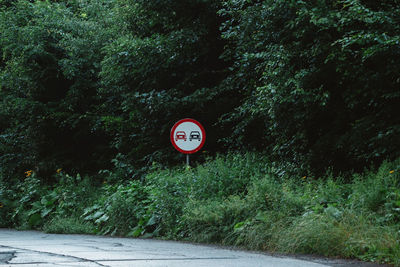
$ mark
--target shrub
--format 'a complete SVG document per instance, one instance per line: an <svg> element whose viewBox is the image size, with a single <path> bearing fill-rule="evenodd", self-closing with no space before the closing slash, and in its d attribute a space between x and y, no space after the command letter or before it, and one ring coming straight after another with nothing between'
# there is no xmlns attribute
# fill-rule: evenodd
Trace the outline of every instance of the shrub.
<svg viewBox="0 0 400 267"><path fill-rule="evenodd" d="M33 171L33 174L29 174L27 178L23 182L17 183L14 189L16 193L15 197L18 198L14 202L14 211L12 214L11 219L16 226L21 229L31 229L37 227L43 223L43 219L48 213L46 208L41 205L42 198L45 205L47 206L48 200L43 197L47 188L42 186L39 179L37 178L35 173ZM42 211L44 212L42 216Z"/></svg>
<svg viewBox="0 0 400 267"><path fill-rule="evenodd" d="M247 248L289 253L315 254L390 263L400 265L399 227L400 213L400 161L386 162L377 170L370 170L362 174L353 174L354 180L337 178L328 175L317 180L308 177L281 175L277 174L264 159L250 153L243 156L231 154L224 157L220 156L194 168L155 169L146 176L144 181L133 181L110 185L106 182L99 188L94 187L88 177L70 176L61 172L55 176L56 181L53 186L43 186L33 172L23 181L11 187L0 186L0 196L5 204L0 210L1 222L7 226L13 224L21 228L42 228L48 232L67 233L89 233L119 235L135 237L156 237L239 246Z"/></svg>
<svg viewBox="0 0 400 267"><path fill-rule="evenodd" d="M1 222L3 226L14 226L20 229L39 229L54 217L79 217L86 205L91 202L91 198L94 197L97 190L91 183L88 177L82 179L80 175L72 176L60 172L53 176L55 182L52 186L42 184L40 180L33 171L28 171L25 180L21 181L16 181L14 185L7 187L3 186L0 191L3 203L4 211L0 211L0 215L4 213L6 218Z"/></svg>
<svg viewBox="0 0 400 267"><path fill-rule="evenodd" d="M249 208L245 200L237 196L232 196L224 200L192 201L186 205L183 216L184 226L184 231L189 239L194 241L201 242L233 244L234 240L234 236L230 236L236 225L247 219L252 212Z"/></svg>
<svg viewBox="0 0 400 267"><path fill-rule="evenodd" d="M214 200L219 201L224 200L230 196L245 196L247 192L252 180L260 179L269 170L264 158L252 153L243 155L237 154L230 154L224 157L219 156L214 160L209 160L204 164L196 167L188 169L158 170L146 176L146 182L151 188L150 198L153 203L155 213L160 219L160 234L175 238L182 233L184 209L191 200L206 203L210 200Z"/></svg>
<svg viewBox="0 0 400 267"><path fill-rule="evenodd" d="M254 180L249 186L249 191L246 197L247 201L253 210L258 210L265 211L270 210L283 211L290 215L292 213L296 214L304 210L305 201L303 200L304 188L300 187L294 182L288 180L283 183L279 182L274 175L268 174L261 178L262 179Z"/></svg>
<svg viewBox="0 0 400 267"><path fill-rule="evenodd" d="M146 180L150 189L150 193L149 197L152 204L152 208L157 217L160 218L159 227L160 234L169 238L175 238L180 229L183 208L189 197L189 190L191 190L190 184L188 182L188 176L187 171L177 169L169 171L165 170L158 170L146 176Z"/></svg>
<svg viewBox="0 0 400 267"><path fill-rule="evenodd" d="M196 199L218 199L225 198L231 195L239 195L243 196L247 193L248 185L251 184L251 181L260 179L264 174L270 172L266 159L259 154L253 153L247 153L243 155L239 154L229 154L225 157L221 156L217 156L214 160L210 160L194 169L190 174L189 181L191 189L190 196Z"/></svg>
<svg viewBox="0 0 400 267"><path fill-rule="evenodd" d="M0 228L3 227L10 227L12 224L11 219L13 204L13 200L12 202L13 196L13 192L10 190L3 184L2 183L1 178L0 181Z"/></svg>
<svg viewBox="0 0 400 267"><path fill-rule="evenodd" d="M124 185L104 186L103 188L102 197L98 198L95 204L85 209L83 216L84 221L93 223L97 227L97 231L103 234L138 236L142 235L147 231L153 232L155 229L151 228L155 223L154 219L149 208L150 203L148 199L148 188L144 187L139 181L131 181Z"/></svg>
<svg viewBox="0 0 400 267"><path fill-rule="evenodd" d="M271 252L276 251L276 239L279 238L281 232L288 227L293 218L289 216L285 211L267 210L269 211L258 211L256 215L248 218L244 221L236 224L232 235L236 237L234 244L243 247L256 250L267 250Z"/></svg>
<svg viewBox="0 0 400 267"><path fill-rule="evenodd" d="M397 195L400 184L400 177L399 173L400 169L400 160L391 163L385 162L380 167L377 172L369 171L363 175L355 174L354 177L354 182L352 188L352 192L349 198L349 205L354 209L362 210L366 212L374 212L382 215L386 212L395 212L396 206L400 207L400 203L396 204L398 197ZM387 203L392 203L391 207L385 204ZM398 215L393 214L394 218Z"/></svg>

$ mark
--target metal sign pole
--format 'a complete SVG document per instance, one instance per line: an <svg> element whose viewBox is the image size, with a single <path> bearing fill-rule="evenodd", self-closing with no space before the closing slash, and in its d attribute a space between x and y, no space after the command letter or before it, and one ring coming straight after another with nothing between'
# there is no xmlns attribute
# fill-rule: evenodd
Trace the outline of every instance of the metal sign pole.
<svg viewBox="0 0 400 267"><path fill-rule="evenodd" d="M189 154L186 154L186 161L187 167L190 167Z"/></svg>

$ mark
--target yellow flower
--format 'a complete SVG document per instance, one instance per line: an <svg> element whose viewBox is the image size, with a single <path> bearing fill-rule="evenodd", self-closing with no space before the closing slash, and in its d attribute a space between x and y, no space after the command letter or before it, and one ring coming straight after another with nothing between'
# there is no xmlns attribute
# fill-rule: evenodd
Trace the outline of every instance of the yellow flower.
<svg viewBox="0 0 400 267"><path fill-rule="evenodd" d="M391 174L395 172L396 171L392 170L389 172Z"/></svg>
<svg viewBox="0 0 400 267"><path fill-rule="evenodd" d="M59 174L62 170L62 168L60 168L55 171Z"/></svg>
<svg viewBox="0 0 400 267"><path fill-rule="evenodd" d="M305 176L303 176L302 179L304 180L308 177Z"/></svg>
<svg viewBox="0 0 400 267"><path fill-rule="evenodd" d="M33 171L31 170L29 170L25 172L26 176L26 177L30 177L32 175Z"/></svg>

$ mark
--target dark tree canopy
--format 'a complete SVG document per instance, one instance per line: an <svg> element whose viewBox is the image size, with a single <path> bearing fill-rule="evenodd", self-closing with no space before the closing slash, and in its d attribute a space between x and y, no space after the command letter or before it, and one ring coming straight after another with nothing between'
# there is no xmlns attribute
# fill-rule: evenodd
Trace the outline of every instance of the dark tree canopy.
<svg viewBox="0 0 400 267"><path fill-rule="evenodd" d="M126 177L136 176L155 161L164 164L176 164L182 160L169 143L169 132L174 122L185 117L194 117L205 125L208 139L204 149L212 154L229 150L256 150L269 155L271 159L318 172L330 167L342 172L400 157L400 1L392 0L377 1L349 0L334 1L320 0L307 1L205 0L154 1L136 0L53 1L1 0L0 5L0 171L4 179L10 179L28 169L34 169L45 174L62 167L73 172L92 173L118 165L130 165L133 169Z"/></svg>

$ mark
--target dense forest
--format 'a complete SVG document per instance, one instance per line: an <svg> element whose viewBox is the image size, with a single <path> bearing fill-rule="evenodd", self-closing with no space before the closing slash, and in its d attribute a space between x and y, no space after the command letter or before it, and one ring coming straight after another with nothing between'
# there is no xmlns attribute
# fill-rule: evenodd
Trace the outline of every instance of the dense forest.
<svg viewBox="0 0 400 267"><path fill-rule="evenodd" d="M138 177L154 163L170 166L183 162L182 156L174 150L169 141L169 132L173 124L181 118L192 117L201 122L207 130L207 141L203 151L196 158L200 163L205 157L228 151L256 151L285 166L322 174L329 167L339 172L363 169L400 156L400 2L396 0L373 1L367 0L260 1L256 0L152 0L66 0L54 1L0 0L0 170L3 180L18 177L26 170L34 170L46 178L59 167L71 173L95 174L100 170L122 165L131 167L125 178Z"/></svg>

